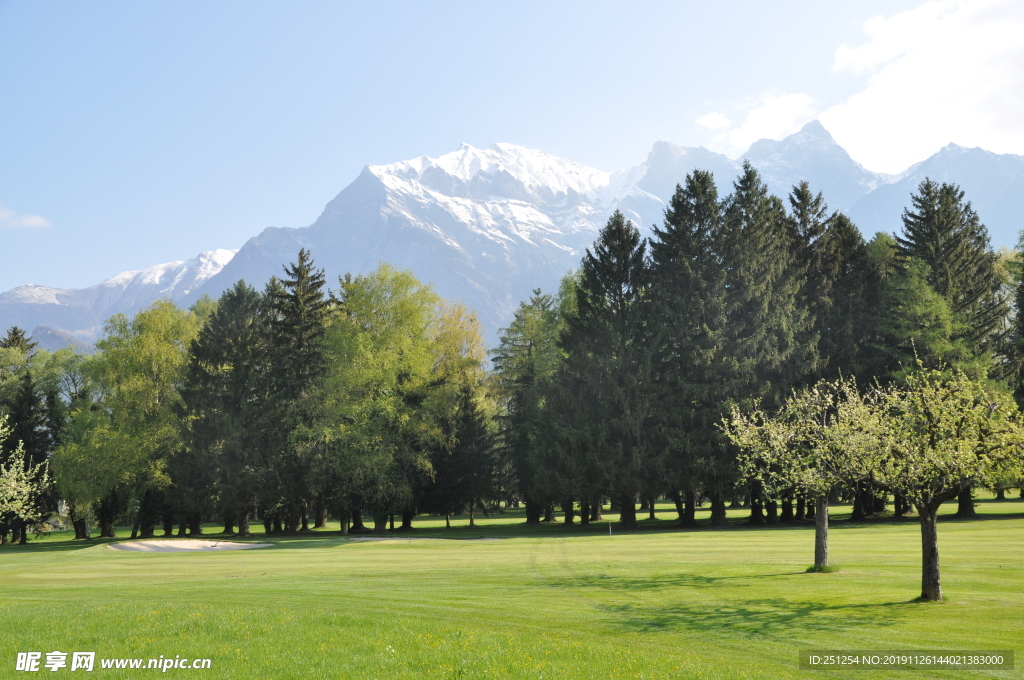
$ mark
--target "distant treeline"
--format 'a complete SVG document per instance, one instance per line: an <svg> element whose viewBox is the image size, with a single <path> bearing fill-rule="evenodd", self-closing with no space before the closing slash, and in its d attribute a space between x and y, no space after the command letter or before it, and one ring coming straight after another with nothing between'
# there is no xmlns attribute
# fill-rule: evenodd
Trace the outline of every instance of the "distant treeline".
<svg viewBox="0 0 1024 680"><path fill-rule="evenodd" d="M922 368L951 372L1002 395L1020 396L1024 291L1018 254L993 252L985 228L957 186L924 181L911 198L899 237L878 233L867 243L852 223L801 182L785 201L770 194L755 170L746 164L730 195L720 199L710 172L694 171L679 188L649 240L616 211L574 272L552 294L536 290L501 332L489 373L477 318L404 272L384 265L364 276L345 276L332 291L306 250L261 292L240 281L217 300L203 299L186 311L161 300L132 317L111 317L94 356L37 350L17 327L0 342L0 402L7 421L2 437L0 537L19 541L61 516L84 538L95 524L104 537L126 522L137 536L196 534L211 519L244 536L257 516L269 531L296 532L339 517L344 531L361 529L366 515L375 529L410 528L416 513L454 514L524 504L528 524L552 519L560 506L567 522L596 520L610 498L625 529L636 526L636 503L673 498L683 524L693 524L697 505L709 502L713 522L724 522L727 503L750 504L752 523L804 519L813 509L798 490L767 485L738 462L738 451L722 424L735 409L775 413L795 390L826 380L856 377L858 385L897 385ZM856 517L884 510L889 492L866 481L834 485L831 494L853 502ZM960 490L961 513L972 514L971 480ZM1015 477L984 482L1000 491L1022 485ZM909 509L897 495L896 514Z"/></svg>

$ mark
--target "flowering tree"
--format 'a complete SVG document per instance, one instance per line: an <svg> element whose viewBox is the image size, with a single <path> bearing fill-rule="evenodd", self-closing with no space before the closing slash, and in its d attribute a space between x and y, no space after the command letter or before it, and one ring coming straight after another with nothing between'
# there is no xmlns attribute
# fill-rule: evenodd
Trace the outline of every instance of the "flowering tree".
<svg viewBox="0 0 1024 680"><path fill-rule="evenodd" d="M852 483L868 478L881 424L869 401L861 395L853 379L842 379L834 382L822 381L812 387L794 392L774 415L769 416L758 407L746 414L735 408L723 426L729 438L740 450L738 460L744 475L761 482L768 493L774 495L792 488L815 500L815 571L825 570L828 565L828 493L838 483Z"/></svg>
<svg viewBox="0 0 1024 680"><path fill-rule="evenodd" d="M961 371L945 372L920 370L907 376L905 386L887 388L878 395L877 410L885 425L880 431L878 458L873 465L872 480L883 488L900 493L916 508L920 520L922 541L922 600L942 600L936 520L939 507L971 484L990 485L1000 478L1019 477L1024 463L1024 431L1020 410L1009 395L992 393L981 383L971 380Z"/></svg>
<svg viewBox="0 0 1024 680"><path fill-rule="evenodd" d="M15 520L32 520L36 515L36 502L49 483L49 476L45 462L33 466L25 460L21 443L10 456L7 463L0 463L0 518L8 522ZM6 424L6 416L0 419L0 441L7 437L10 430Z"/></svg>

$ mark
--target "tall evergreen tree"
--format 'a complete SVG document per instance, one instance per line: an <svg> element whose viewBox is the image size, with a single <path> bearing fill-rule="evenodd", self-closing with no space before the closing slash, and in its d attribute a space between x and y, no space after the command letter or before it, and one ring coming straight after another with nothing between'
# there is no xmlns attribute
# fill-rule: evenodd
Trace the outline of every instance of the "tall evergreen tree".
<svg viewBox="0 0 1024 680"><path fill-rule="evenodd" d="M265 298L242 280L220 296L217 307L191 346L191 358L182 392L189 424L189 444L177 461L176 482L181 486L187 477L193 478L191 491L199 502L207 494L217 493L226 522L237 522L239 535L249 535L249 519L254 511L253 501L257 494L257 480L265 471L266 452L260 435L262 419L268 398L266 388L268 336L264 320ZM151 533L155 516L151 515L147 530Z"/></svg>
<svg viewBox="0 0 1024 680"><path fill-rule="evenodd" d="M734 192L726 199L720 248L726 274L725 333L718 374L724 402L747 404L758 398L772 408L791 386L802 380L815 367L817 338L813 333L808 309L800 303L799 295L804 286L804 271L796 264L791 227L781 201L770 194L757 172L749 163L745 163L743 171L734 184ZM705 465L705 474L711 482L709 492L716 517L724 517L724 497L735 473L731 448L721 447L718 457ZM754 487L751 521L761 521L759 491Z"/></svg>
<svg viewBox="0 0 1024 680"><path fill-rule="evenodd" d="M499 419L502 441L501 454L512 472L517 499L525 502L527 524L539 523L544 506L552 499L541 483L536 462L538 458L546 387L551 377L561 364L562 352L557 343L563 320L555 297L535 289L529 301L521 303L508 327L500 331L498 347L491 353L502 409ZM570 292L575 297L575 286Z"/></svg>
<svg viewBox="0 0 1024 680"><path fill-rule="evenodd" d="M790 192L790 228L793 245L793 268L804 278L799 300L808 315L807 337L802 339L803 344L817 341L814 370L806 376L807 383L821 377L837 378L839 374L852 375L857 371L856 349L862 334L865 310L859 302L863 299L867 268L866 245L857 229L846 216L836 212L830 214L822 194L813 195L807 182L801 182Z"/></svg>
<svg viewBox="0 0 1024 680"><path fill-rule="evenodd" d="M928 282L934 291L946 300L959 328L959 334L972 348L976 354L990 353L1004 331L1003 324L1009 310L1001 291L1003 282L996 268L997 256L990 246L988 231L969 202L964 201L964 192L955 184L939 184L927 179L919 185L917 193L911 196L912 208L903 211L903 234L897 237L897 249L905 268L911 259L919 259L929 266Z"/></svg>
<svg viewBox="0 0 1024 680"><path fill-rule="evenodd" d="M912 260L919 260L928 266L927 282L933 290L946 301L952 316L952 341L962 340L974 355L959 365L964 369L982 359L991 369L994 365L993 353L1001 344L1006 331L1003 324L1010 311L1002 293L1003 282L996 268L997 256L990 246L988 231L969 202L964 201L964 192L955 184L938 184L928 178L919 185L917 193L911 196L912 207L903 212L903 234L897 237L897 247L904 267L909 267ZM960 494L958 516L975 517L970 487Z"/></svg>
<svg viewBox="0 0 1024 680"><path fill-rule="evenodd" d="M582 261L577 290L577 312L568 318L561 345L567 354L564 372L579 383L581 396L591 401L591 419L575 426L591 428L596 438L597 455L605 459L611 474L611 492L619 498L622 526L627 529L636 528L635 501L651 464L648 431L650 412L650 357L643 302L648 291L650 271L646 259L646 243L635 227L617 210L599 234L592 251L588 249Z"/></svg>
<svg viewBox="0 0 1024 680"><path fill-rule="evenodd" d="M725 317L725 271L719 250L722 211L713 177L709 172L697 170L686 177L685 186L678 186L665 213L664 228L655 227L651 242L652 290L648 306L654 359L652 371L655 379L657 432L673 492L682 493L685 498L684 523L692 524L699 483L697 472L701 461L711 460L723 442L718 422L721 416L716 359L721 356Z"/></svg>
<svg viewBox="0 0 1024 680"><path fill-rule="evenodd" d="M270 378L271 392L267 407L273 412L266 435L274 451L275 488L280 495L279 505L288 531L293 532L305 527L306 509L312 500L308 482L309 469L290 439L290 435L297 426L309 424L312 416L302 408L309 402L302 397L313 392L323 377L325 365L324 335L330 310L330 301L323 290L326 280L322 269L316 269L308 251L301 249L296 262L285 268L286 278L271 281L265 293L273 310L270 316L271 368Z"/></svg>

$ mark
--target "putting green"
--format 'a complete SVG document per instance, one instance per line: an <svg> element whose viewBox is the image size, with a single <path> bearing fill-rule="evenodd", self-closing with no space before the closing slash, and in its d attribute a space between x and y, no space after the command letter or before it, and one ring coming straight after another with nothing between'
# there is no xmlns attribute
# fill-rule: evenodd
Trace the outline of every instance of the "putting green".
<svg viewBox="0 0 1024 680"><path fill-rule="evenodd" d="M831 554L842 570L828 575L803 573L812 560L813 527L670 531L669 511L634 534L607 533L607 525L524 529L521 516L482 517L478 527L439 528L444 519L419 520L414 536L442 538L505 538L509 540L355 541L326 531L285 538L258 536L252 540L276 544L272 549L190 553L122 552L107 549L108 541L74 541L59 533L25 547L0 547L0 631L0 677L13 677L17 651L96 651L98 658L211 658L205 678L755 678L887 678L893 671L799 671L799 649L1014 649L1019 657L1016 671L898 671L898 678L1021 677L1024 660L1024 501L981 502L981 521L941 521L939 530L945 603L913 603L920 587L919 530L914 520L853 523L832 520ZM152 672L107 669L99 677L148 677ZM193 673L171 668L170 675Z"/></svg>

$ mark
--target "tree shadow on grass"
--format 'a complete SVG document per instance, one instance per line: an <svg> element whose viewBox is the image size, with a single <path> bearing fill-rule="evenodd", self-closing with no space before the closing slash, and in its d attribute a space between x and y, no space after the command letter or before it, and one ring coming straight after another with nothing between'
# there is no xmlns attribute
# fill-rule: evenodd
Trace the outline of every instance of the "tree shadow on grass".
<svg viewBox="0 0 1024 680"><path fill-rule="evenodd" d="M804 576L804 570L769 574L722 576L717 577L685 574L678 574L648 577L624 577L601 575L575 575L564 578L545 578L545 584L555 587L577 589L588 588L620 591L655 591L684 588L703 589L720 587L737 588L747 585L735 582L762 579L772 579L787 576Z"/></svg>
<svg viewBox="0 0 1024 680"><path fill-rule="evenodd" d="M757 637L775 637L789 633L834 632L857 627L879 628L896 626L902 622L904 612L915 605L910 602L897 602L870 604L829 605L816 602L800 602L779 598L745 599L735 604L718 605L694 603L678 603L658 608L634 604L600 605L596 608L607 615L603 622L612 628L623 632L642 633L690 630L697 632L713 631L730 636Z"/></svg>

